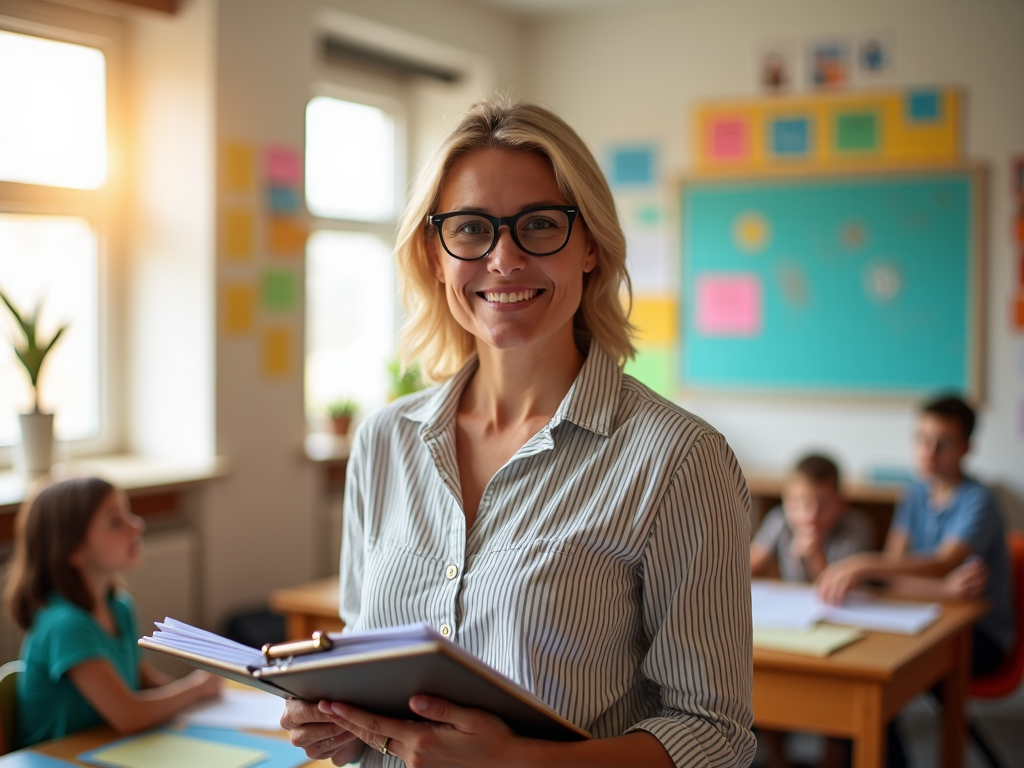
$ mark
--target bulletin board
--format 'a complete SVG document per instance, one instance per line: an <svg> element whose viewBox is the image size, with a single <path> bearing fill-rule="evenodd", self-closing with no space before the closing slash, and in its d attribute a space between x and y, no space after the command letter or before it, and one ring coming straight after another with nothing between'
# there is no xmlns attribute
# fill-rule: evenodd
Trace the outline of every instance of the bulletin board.
<svg viewBox="0 0 1024 768"><path fill-rule="evenodd" d="M978 398L981 394L981 292L983 284L984 171L976 167L940 170L896 171L859 174L706 178L686 181L681 190L682 259L680 376L684 388L715 391L893 395L912 397L951 388Z"/></svg>

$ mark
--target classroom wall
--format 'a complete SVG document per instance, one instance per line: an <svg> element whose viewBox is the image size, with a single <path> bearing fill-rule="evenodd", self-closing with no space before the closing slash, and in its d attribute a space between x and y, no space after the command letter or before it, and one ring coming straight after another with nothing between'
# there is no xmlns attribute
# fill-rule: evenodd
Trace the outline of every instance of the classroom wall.
<svg viewBox="0 0 1024 768"><path fill-rule="evenodd" d="M666 178L683 176L693 164L689 118L693 106L701 100L759 94L754 55L763 44L787 39L798 44L833 35L886 34L896 46L892 85L954 85L966 90L966 156L987 163L991 170L988 227L989 240L985 337L987 350L985 399L970 466L977 475L1002 486L1009 515L1017 527L1024 527L1024 338L1009 328L1010 292L1018 280L1018 262L1010 241L1009 163L1011 155L1024 156L1024 52L1019 33L1024 27L1024 4L1007 0L917 0L844 3L809 0L721 0L711 3L688 2L643 4L623 9L543 17L530 24L526 54L526 94L564 115L598 153L615 142L654 142L660 150ZM780 473L807 448L824 448L835 454L850 475L861 474L876 466L908 466L915 413L911 404L780 397L686 395L677 400L724 431L748 472ZM669 228L679 227L669 203Z"/></svg>
<svg viewBox="0 0 1024 768"><path fill-rule="evenodd" d="M211 490L204 523L204 574L207 621L216 625L232 613L262 603L270 590L323 575L317 554L323 550L323 472L304 458L301 447L306 430L300 360L285 377L264 376L257 333L240 339L219 334L216 346L216 418L217 452L230 460L230 475ZM273 143L301 150L304 139L304 116L314 73L314 16L328 8L477 55L498 88L513 88L520 79L523 44L521 23L501 12L458 0L392 0L384 4L373 0L218 0L216 11L216 139L219 144L244 141L260 149ZM270 319L293 330L297 357L302 355L302 309ZM226 263L221 258L216 267L218 285L254 274L254 268ZM301 259L278 260L281 268L294 270L300 287L303 283ZM222 204L230 198L221 185L218 194ZM423 92L421 102L431 102L432 94ZM270 266L265 254L259 264Z"/></svg>

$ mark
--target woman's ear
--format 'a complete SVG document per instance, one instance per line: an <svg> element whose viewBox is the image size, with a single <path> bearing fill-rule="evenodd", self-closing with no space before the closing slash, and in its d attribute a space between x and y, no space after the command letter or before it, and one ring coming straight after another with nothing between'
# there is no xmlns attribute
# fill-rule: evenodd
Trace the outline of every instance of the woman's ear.
<svg viewBox="0 0 1024 768"><path fill-rule="evenodd" d="M598 248L596 242L588 230L586 239L587 249L584 255L583 268L583 273L589 273L593 271L598 264Z"/></svg>

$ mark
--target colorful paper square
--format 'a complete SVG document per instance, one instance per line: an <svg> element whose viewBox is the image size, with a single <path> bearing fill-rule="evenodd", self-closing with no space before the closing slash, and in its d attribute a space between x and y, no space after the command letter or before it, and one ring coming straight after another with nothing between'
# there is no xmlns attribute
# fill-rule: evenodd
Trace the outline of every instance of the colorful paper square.
<svg viewBox="0 0 1024 768"><path fill-rule="evenodd" d="M656 171L655 164L655 154L653 148L644 146L614 148L612 152L611 163L611 180L613 185L649 185L654 183Z"/></svg>
<svg viewBox="0 0 1024 768"><path fill-rule="evenodd" d="M228 284L223 287L223 324L224 332L229 335L239 335L248 333L253 329L255 313L255 290L252 284Z"/></svg>
<svg viewBox="0 0 1024 768"><path fill-rule="evenodd" d="M289 148L280 146L269 146L266 151L266 177L268 182L273 185L284 186L300 186L302 177L301 161L299 153Z"/></svg>
<svg viewBox="0 0 1024 768"><path fill-rule="evenodd" d="M262 368L264 375L270 378L274 378L286 376L291 372L294 353L293 333L290 328L280 327L264 329L262 339L261 350Z"/></svg>
<svg viewBox="0 0 1024 768"><path fill-rule="evenodd" d="M298 305L298 287L296 275L292 271L280 270L265 270L262 277L261 294L262 305L266 309L272 311L291 311Z"/></svg>
<svg viewBox="0 0 1024 768"><path fill-rule="evenodd" d="M224 255L230 260L247 260L253 256L254 231L253 215L250 211L240 210L227 210L222 217L222 246Z"/></svg>
<svg viewBox="0 0 1024 768"><path fill-rule="evenodd" d="M927 91L911 91L907 97L907 117L910 122L934 122L941 119L941 99L938 91L929 90Z"/></svg>
<svg viewBox="0 0 1024 768"><path fill-rule="evenodd" d="M749 152L749 124L746 119L738 118L720 118L711 122L710 129L710 150L712 158L718 160L736 160L745 158Z"/></svg>
<svg viewBox="0 0 1024 768"><path fill-rule="evenodd" d="M293 256L302 255L308 235L308 230L303 220L287 217L272 217L269 223L269 250L271 254L283 256Z"/></svg>
<svg viewBox="0 0 1024 768"><path fill-rule="evenodd" d="M294 188L275 186L271 186L268 190L268 200L270 210L277 213L294 213L299 211L299 197L298 193Z"/></svg>
<svg viewBox="0 0 1024 768"><path fill-rule="evenodd" d="M677 301L670 297L646 296L637 296L634 301L629 321L638 328L638 339L645 344L661 344L675 341L677 337L678 319L678 308Z"/></svg>
<svg viewBox="0 0 1024 768"><path fill-rule="evenodd" d="M243 193L250 192L254 184L254 153L252 145L240 143L232 143L224 146L223 152L224 172L224 184L227 191Z"/></svg>
<svg viewBox="0 0 1024 768"><path fill-rule="evenodd" d="M771 123L771 139L770 144L774 154L785 156L800 156L808 154L810 147L810 124L808 119L802 118L794 118L790 119L777 119Z"/></svg>
<svg viewBox="0 0 1024 768"><path fill-rule="evenodd" d="M836 125L836 148L843 152L864 152L878 150L878 118L875 112L858 112L856 113L842 113L837 116Z"/></svg>
<svg viewBox="0 0 1024 768"><path fill-rule="evenodd" d="M637 351L636 357L626 362L624 369L625 373L632 376L664 397L671 399L676 395L676 389L677 381L675 376L676 364L676 352L673 346L658 345L652 346L643 345Z"/></svg>
<svg viewBox="0 0 1024 768"><path fill-rule="evenodd" d="M699 335L711 337L754 337L760 334L763 327L763 284L759 276L752 274L704 274L697 277L696 285L695 318L696 331Z"/></svg>

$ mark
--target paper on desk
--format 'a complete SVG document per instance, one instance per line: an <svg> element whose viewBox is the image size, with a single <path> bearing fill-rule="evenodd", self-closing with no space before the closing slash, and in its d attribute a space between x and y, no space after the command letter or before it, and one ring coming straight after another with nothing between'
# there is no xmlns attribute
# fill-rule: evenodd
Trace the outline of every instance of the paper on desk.
<svg viewBox="0 0 1024 768"><path fill-rule="evenodd" d="M864 636L864 632L858 628L823 625L819 625L807 630L780 629L755 627L753 631L753 645L757 647L803 654L819 657L824 657Z"/></svg>
<svg viewBox="0 0 1024 768"><path fill-rule="evenodd" d="M819 621L893 633L917 634L940 617L942 608L937 604L885 600L860 592L851 593L842 606L832 606L819 601L813 586L799 583L755 580L751 584L753 627L758 628L809 630Z"/></svg>
<svg viewBox="0 0 1024 768"><path fill-rule="evenodd" d="M218 699L211 700L190 707L179 714L177 721L190 725L223 728L277 731L281 730L280 721L284 708L284 702L281 698L259 690L225 688Z"/></svg>
<svg viewBox="0 0 1024 768"><path fill-rule="evenodd" d="M31 750L19 750L0 758L0 767L5 768L66 768L75 764Z"/></svg>
<svg viewBox="0 0 1024 768"><path fill-rule="evenodd" d="M799 583L755 580L751 583L753 624L755 628L766 628L800 630L810 630L822 617L823 604L817 598L812 588Z"/></svg>
<svg viewBox="0 0 1024 768"><path fill-rule="evenodd" d="M268 755L264 751L194 738L166 732L152 732L140 736L128 738L78 756L79 761L108 768L179 768L184 765L193 768L245 768L263 761Z"/></svg>

